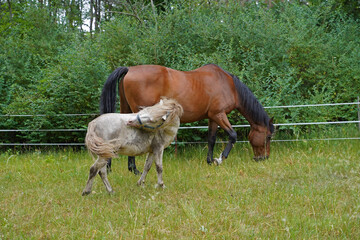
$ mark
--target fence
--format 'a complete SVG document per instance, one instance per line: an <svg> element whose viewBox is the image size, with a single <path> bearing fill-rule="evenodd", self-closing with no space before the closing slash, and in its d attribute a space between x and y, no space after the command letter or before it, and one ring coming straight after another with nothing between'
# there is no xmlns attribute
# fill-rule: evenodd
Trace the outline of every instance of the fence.
<svg viewBox="0 0 360 240"><path fill-rule="evenodd" d="M318 125L341 124L346 124L357 123L360 131L360 102L358 97L357 102L345 103L314 104L302 105L276 106L272 106L264 107L265 109L284 108L291 108L314 107L334 106L349 105L357 105L358 119L357 121L345 121L323 122L311 122L289 123L283 123L273 124L276 126L291 126ZM84 132L88 129L0 129L0 133L3 132L69 132L82 131ZM83 146L85 143L0 143L0 146ZM299 139L281 140L282 139L271 140L274 142L280 142L307 141L321 141L344 140L359 140L360 137L351 137L347 138L334 138L312 139ZM41 114L36 115L0 115L0 117L45 117L48 115ZM207 129L209 126L192 126L188 127L182 126L178 130L197 129ZM99 114L55 114L54 116L96 116ZM185 144L189 144L208 143L206 142L176 142L179 143ZM250 127L250 125L233 125L233 128L239 128ZM218 141L218 143L222 143L224 141ZM248 142L246 141L236 141L239 142Z"/></svg>

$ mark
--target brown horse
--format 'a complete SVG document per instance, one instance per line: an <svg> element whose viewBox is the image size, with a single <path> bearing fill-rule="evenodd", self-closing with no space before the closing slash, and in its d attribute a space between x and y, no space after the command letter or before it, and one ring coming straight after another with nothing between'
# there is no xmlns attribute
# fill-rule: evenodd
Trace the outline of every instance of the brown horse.
<svg viewBox="0 0 360 240"><path fill-rule="evenodd" d="M127 113L138 112L142 106L149 106L153 105L159 101L161 96L175 99L182 105L184 112L181 118L182 123L193 122L208 118L208 147L207 162L210 164L214 162L213 155L213 150L216 140L216 132L219 125L229 136L229 141L219 159L215 159L218 163L227 158L229 153L237 139L237 135L230 123L226 115L236 108L246 119L250 123L251 129L248 137L254 153L254 159L257 160L268 158L270 153L270 141L274 128L272 121L262 106L248 87L244 84L235 76L225 71L217 65L209 64L192 71L184 72L156 65L142 65L130 67L119 67L109 76L103 88L100 103L100 110L101 114L106 113L115 112L116 92L117 83L119 80L120 109L121 113ZM135 157L129 156L128 163L129 170L139 174L135 164Z"/></svg>

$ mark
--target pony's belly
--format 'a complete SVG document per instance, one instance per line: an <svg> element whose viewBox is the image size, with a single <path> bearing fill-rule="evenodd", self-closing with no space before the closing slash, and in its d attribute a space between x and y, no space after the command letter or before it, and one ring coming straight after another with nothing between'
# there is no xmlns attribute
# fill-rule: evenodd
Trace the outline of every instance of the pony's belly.
<svg viewBox="0 0 360 240"><path fill-rule="evenodd" d="M129 145L122 147L120 147L117 151L117 153L121 155L132 156L136 156L144 154L150 152L151 148L143 145L138 145L132 144L134 145Z"/></svg>

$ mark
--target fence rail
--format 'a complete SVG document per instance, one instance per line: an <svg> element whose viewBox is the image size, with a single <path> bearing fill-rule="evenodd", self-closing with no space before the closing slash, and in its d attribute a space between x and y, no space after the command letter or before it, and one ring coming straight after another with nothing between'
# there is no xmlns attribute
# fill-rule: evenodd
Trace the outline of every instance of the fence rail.
<svg viewBox="0 0 360 240"><path fill-rule="evenodd" d="M100 114L96 113L89 113L87 114L6 114L0 115L0 117L45 117L64 116L97 116ZM360 101L358 99L358 102L340 103L317 104L297 105L277 106L267 106L263 107L266 109L277 108L288 108L307 107L313 107L330 106L349 105L360 105Z"/></svg>
<svg viewBox="0 0 360 240"><path fill-rule="evenodd" d="M282 108L311 107L337 106L350 105L357 105L358 115L359 120L355 121L345 121L323 122L312 122L290 123L283 123L273 124L276 126L290 126L321 125L340 124L344 124L359 123L359 131L360 129L360 102L358 97L358 102L342 103L314 104L300 105L276 106L268 106L263 108L269 109ZM84 132L88 129L0 129L0 132ZM85 143L0 143L0 146L83 146ZM0 117L47 117L62 116L66 117L79 116L99 116L95 113L91 113L89 114L52 114L54 115L38 114L30 115L28 114L0 115ZM350 140L359 140L360 137L355 137L351 138L335 138L313 139L307 139L271 140L274 142L285 142L308 141L319 141ZM179 129L181 130L192 129L207 129L209 126L181 126ZM193 144L206 143L208 142L177 142L183 144ZM234 128L250 127L250 125L246 124L244 125L233 125ZM224 143L224 141L219 141L216 143ZM239 142L249 142L247 141L236 141Z"/></svg>

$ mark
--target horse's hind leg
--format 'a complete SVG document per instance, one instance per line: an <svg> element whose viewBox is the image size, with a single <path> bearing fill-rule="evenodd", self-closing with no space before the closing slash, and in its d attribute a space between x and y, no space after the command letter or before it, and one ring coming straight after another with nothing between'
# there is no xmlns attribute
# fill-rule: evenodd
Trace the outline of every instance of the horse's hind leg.
<svg viewBox="0 0 360 240"><path fill-rule="evenodd" d="M107 177L107 168L105 165L104 167L100 169L99 174L106 188L106 189L109 193L113 193L113 191Z"/></svg>
<svg viewBox="0 0 360 240"><path fill-rule="evenodd" d="M99 157L98 158L95 162L90 169L89 177L86 185L82 193L83 196L91 193L91 190L93 183L95 177L99 171L101 169L105 167L106 169L107 160Z"/></svg>
<svg viewBox="0 0 360 240"><path fill-rule="evenodd" d="M209 118L208 131L208 147L207 162L208 164L212 164L213 162L213 152L216 141L216 134L218 126L216 122L210 119Z"/></svg>
<svg viewBox="0 0 360 240"><path fill-rule="evenodd" d="M146 160L143 172L140 178L137 183L139 185L141 185L145 183L146 176L151 167L152 164L154 159L154 155L153 153L149 153Z"/></svg>
<svg viewBox="0 0 360 240"><path fill-rule="evenodd" d="M128 170L134 172L135 175L140 175L141 173L136 167L135 161L135 157L133 156L129 156L128 159Z"/></svg>

